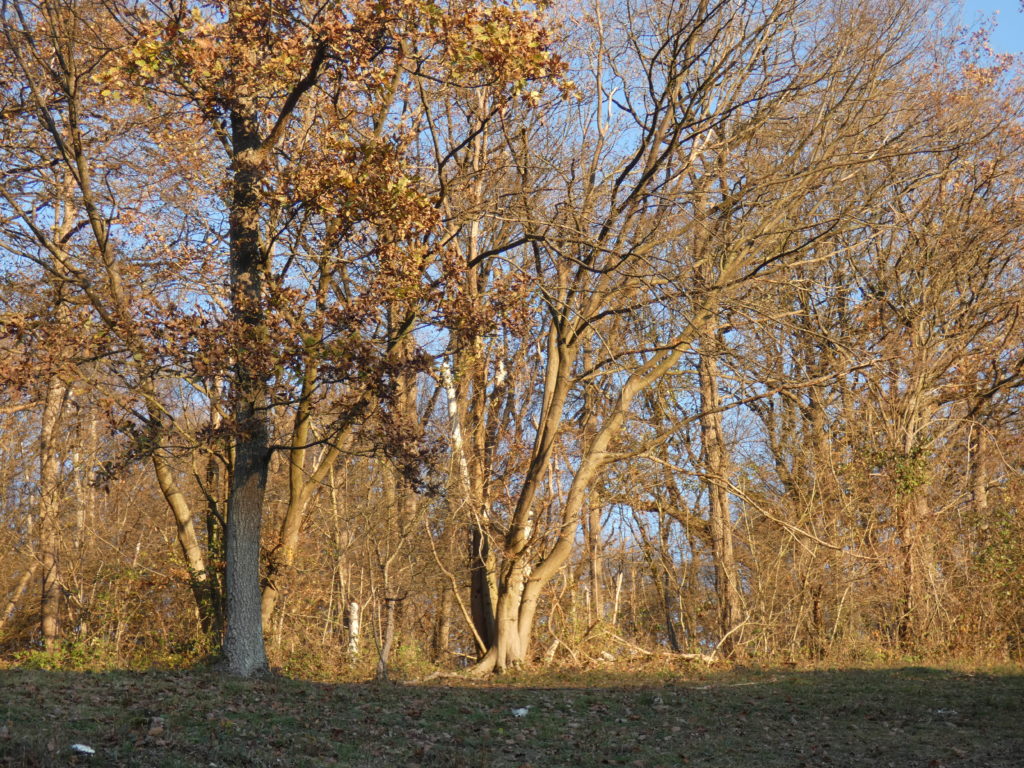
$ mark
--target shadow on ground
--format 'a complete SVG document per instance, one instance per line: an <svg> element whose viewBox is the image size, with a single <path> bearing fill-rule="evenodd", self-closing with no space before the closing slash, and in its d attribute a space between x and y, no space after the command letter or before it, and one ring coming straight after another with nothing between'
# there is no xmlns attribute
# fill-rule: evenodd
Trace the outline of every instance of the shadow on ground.
<svg viewBox="0 0 1024 768"><path fill-rule="evenodd" d="M696 672L639 676L626 671L505 679L499 684L456 683L435 685L317 684L278 678L253 681L225 680L205 671L85 673L0 670L0 766L282 766L427 766L543 768L558 766L881 766L935 768L1024 766L1024 677L1020 673L974 674L917 667L885 670L739 670L711 674ZM93 756L73 754L71 744L83 744L96 751Z"/></svg>

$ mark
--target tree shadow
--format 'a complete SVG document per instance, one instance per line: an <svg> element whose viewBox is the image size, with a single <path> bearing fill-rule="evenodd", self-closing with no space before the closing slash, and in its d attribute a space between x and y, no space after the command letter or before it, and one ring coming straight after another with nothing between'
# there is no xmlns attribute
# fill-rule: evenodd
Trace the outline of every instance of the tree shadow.
<svg viewBox="0 0 1024 768"><path fill-rule="evenodd" d="M208 670L91 673L31 670L0 670L0 766L102 765L107 766L409 766L601 766L606 765L815 766L1020 766L1024 748L1024 676L1019 668L973 673L917 666L888 669L791 670L775 668L638 672L629 669L522 673L483 682L446 680L437 684L313 683L276 677L248 681L221 677ZM75 755L70 748L77 742L96 750L96 756Z"/></svg>

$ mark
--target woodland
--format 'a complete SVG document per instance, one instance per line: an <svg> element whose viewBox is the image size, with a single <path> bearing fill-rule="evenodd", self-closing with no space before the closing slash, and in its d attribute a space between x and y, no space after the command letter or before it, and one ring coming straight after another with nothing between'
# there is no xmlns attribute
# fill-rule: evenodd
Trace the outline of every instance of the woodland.
<svg viewBox="0 0 1024 768"><path fill-rule="evenodd" d="M1024 653L1024 280L1024 73L1018 60L990 49L985 28L963 26L957 4L924 0L0 0L0 658L11 665L77 668L177 667L212 658L228 676L259 677L272 668L309 679L449 673L483 677L522 666L578 666L658 658L765 663L1018 662Z"/></svg>

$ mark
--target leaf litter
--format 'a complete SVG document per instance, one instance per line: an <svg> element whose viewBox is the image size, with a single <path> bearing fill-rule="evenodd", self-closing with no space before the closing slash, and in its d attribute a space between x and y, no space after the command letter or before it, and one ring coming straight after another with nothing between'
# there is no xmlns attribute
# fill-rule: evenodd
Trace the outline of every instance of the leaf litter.
<svg viewBox="0 0 1024 768"><path fill-rule="evenodd" d="M1024 755L1024 677L1020 673L964 675L940 670L928 672L889 670L777 671L740 670L705 674L649 675L609 671L600 676L513 675L484 683L460 681L443 685L320 684L278 678L250 681L224 679L205 671L90 674L1 669L0 767L102 764L106 766L445 766L486 767L639 765L646 766L929 766L1010 768ZM97 756L75 755L65 744L87 744Z"/></svg>

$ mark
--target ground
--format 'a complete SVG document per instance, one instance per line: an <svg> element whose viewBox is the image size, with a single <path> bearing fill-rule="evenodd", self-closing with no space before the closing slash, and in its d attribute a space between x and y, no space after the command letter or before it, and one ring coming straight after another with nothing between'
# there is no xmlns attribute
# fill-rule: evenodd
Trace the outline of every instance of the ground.
<svg viewBox="0 0 1024 768"><path fill-rule="evenodd" d="M1024 767L1024 669L972 672L915 667L890 669L816 670L767 669L556 672L508 677L482 683L448 681L438 684L321 684L278 678L250 681L226 679L202 670L95 673L0 669L0 766L251 766L437 766L537 768L560 766L847 766L949 768L956 766ZM75 756L70 745L83 744L95 750L94 756Z"/></svg>

